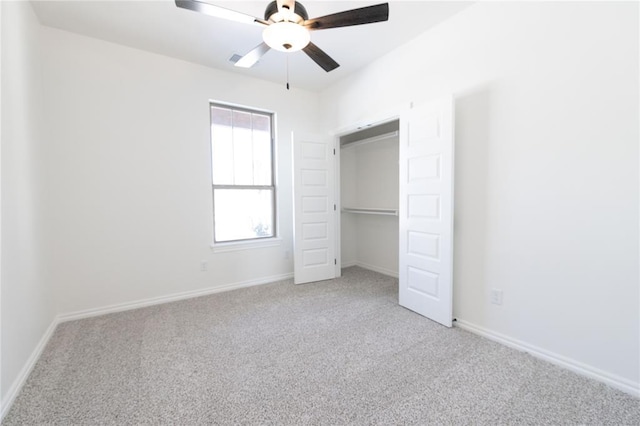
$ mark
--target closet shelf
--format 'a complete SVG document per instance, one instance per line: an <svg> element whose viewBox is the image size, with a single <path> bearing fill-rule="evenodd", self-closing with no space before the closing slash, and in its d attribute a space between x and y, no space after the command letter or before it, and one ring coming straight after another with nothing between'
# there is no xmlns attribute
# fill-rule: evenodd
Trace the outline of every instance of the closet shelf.
<svg viewBox="0 0 640 426"><path fill-rule="evenodd" d="M350 148L375 142L383 141L394 137L398 137L399 133L398 131L394 131L380 135L371 137L351 142L348 142L341 145L340 149Z"/></svg>
<svg viewBox="0 0 640 426"><path fill-rule="evenodd" d="M350 208L344 207L346 208L342 208L342 212L349 213L361 214L380 215L398 216L398 209L372 208Z"/></svg>

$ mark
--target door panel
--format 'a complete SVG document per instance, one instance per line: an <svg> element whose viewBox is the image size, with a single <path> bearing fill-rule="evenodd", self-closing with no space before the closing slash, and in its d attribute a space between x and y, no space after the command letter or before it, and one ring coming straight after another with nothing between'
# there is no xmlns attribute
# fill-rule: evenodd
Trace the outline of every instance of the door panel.
<svg viewBox="0 0 640 426"><path fill-rule="evenodd" d="M400 197L399 220L400 226L399 257L399 296L401 305L442 324L450 327L452 322L453 221L453 170L454 148L453 129L454 119L453 99L449 97L411 110L401 117L400 146Z"/></svg>
<svg viewBox="0 0 640 426"><path fill-rule="evenodd" d="M297 284L335 278L335 239L334 224L335 220L333 172L334 164L333 148L327 139L311 135L293 137L294 155L294 281Z"/></svg>

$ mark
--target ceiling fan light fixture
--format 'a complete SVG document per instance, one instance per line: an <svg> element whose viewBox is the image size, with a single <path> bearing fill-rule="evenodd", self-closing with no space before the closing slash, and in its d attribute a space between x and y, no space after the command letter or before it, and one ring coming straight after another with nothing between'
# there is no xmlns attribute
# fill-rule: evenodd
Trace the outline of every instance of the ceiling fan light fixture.
<svg viewBox="0 0 640 426"><path fill-rule="evenodd" d="M310 31L338 28L387 21L389 17L389 4L385 3L357 8L309 19L306 9L298 0L272 0L266 7L263 20L237 12L233 12L227 9L207 3L206 0L175 0L176 5L181 8L187 9L217 17L223 17L227 19L242 18L242 22L250 22L266 26L263 32L263 42L235 62L236 67L249 68L257 63L268 51L272 49L284 52L295 52L301 50L318 65L327 72L338 68L339 64L310 40Z"/></svg>
<svg viewBox="0 0 640 426"><path fill-rule="evenodd" d="M263 40L268 46L276 50L284 52L293 52L298 51L306 47L310 41L310 33L306 28L298 24L291 22L284 21L272 24L266 27L263 31Z"/></svg>

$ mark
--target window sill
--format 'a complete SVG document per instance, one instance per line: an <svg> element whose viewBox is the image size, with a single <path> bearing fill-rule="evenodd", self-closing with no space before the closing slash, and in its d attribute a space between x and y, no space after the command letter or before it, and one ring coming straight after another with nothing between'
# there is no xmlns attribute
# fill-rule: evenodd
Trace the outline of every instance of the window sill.
<svg viewBox="0 0 640 426"><path fill-rule="evenodd" d="M280 246L282 243L282 238L277 237L260 240L240 241L225 243L221 243L211 244L210 247L214 253L230 252L257 249Z"/></svg>

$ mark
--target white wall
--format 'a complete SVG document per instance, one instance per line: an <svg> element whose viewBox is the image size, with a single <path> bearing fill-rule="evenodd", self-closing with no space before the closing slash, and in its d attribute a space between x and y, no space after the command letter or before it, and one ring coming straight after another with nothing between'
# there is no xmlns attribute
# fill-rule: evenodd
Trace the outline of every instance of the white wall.
<svg viewBox="0 0 640 426"><path fill-rule="evenodd" d="M285 259L285 250L292 250L291 131L318 131L318 100L316 94L244 77L50 28L44 28L46 124L51 138L46 150L48 226L53 230L48 251L50 255L50 273L56 289L58 312L67 313L236 283L243 283L291 274L292 259ZM281 244L274 247L224 253L212 253L212 200L211 193L208 101L213 99L277 112L277 173ZM201 260L208 261L208 271L200 272Z"/></svg>
<svg viewBox="0 0 640 426"><path fill-rule="evenodd" d="M637 391L639 379L639 351L638 148L638 3L519 3L480 2L322 93L322 107L328 129L338 130L395 107L452 93L456 96L456 187L454 316L478 330L528 347ZM504 290L504 305L491 305L488 298L491 287Z"/></svg>
<svg viewBox="0 0 640 426"><path fill-rule="evenodd" d="M1 320L1 373L0 394L3 410L8 403L7 397L18 377L25 372L26 361L34 351L54 319L55 314L51 288L45 276L43 245L46 232L43 220L46 214L41 205L43 186L41 149L46 143L46 135L40 125L42 118L41 102L42 98L41 58L39 38L39 24L28 2L0 2L2 12L1 31L2 46L1 79L2 91L1 142L1 227L2 231L1 250Z"/></svg>

